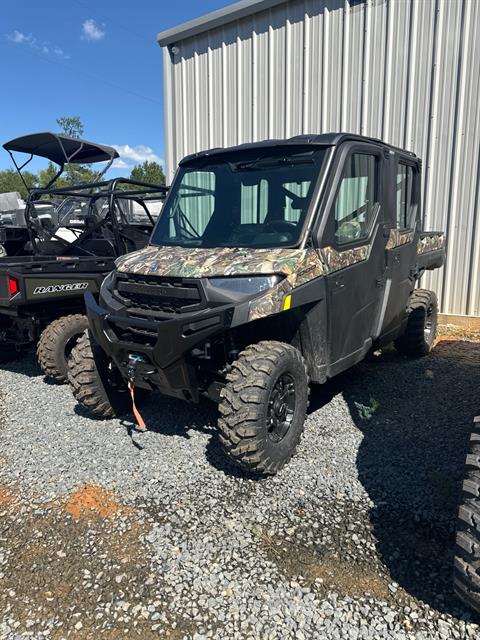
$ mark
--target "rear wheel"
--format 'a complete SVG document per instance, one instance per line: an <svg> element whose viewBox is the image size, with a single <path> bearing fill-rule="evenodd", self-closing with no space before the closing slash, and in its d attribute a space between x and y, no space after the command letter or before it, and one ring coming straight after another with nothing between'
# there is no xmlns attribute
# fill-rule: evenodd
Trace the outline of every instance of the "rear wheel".
<svg viewBox="0 0 480 640"><path fill-rule="evenodd" d="M466 470L463 484L462 499L458 514L454 564L454 588L457 595L470 607L480 612L480 417L476 417L474 429L471 435L469 452L466 457Z"/></svg>
<svg viewBox="0 0 480 640"><path fill-rule="evenodd" d="M407 325L404 334L395 341L395 347L401 354L411 357L421 357L427 355L431 350L436 336L438 317L438 305L436 296L434 292L428 290L416 289L412 294L410 298L407 310L408 316Z"/></svg>
<svg viewBox="0 0 480 640"><path fill-rule="evenodd" d="M56 319L45 328L40 337L37 347L37 356L40 367L43 373L48 377L62 383L67 381L68 371L68 359L72 350L80 337L88 326L88 320L86 316L81 314L73 314Z"/></svg>
<svg viewBox="0 0 480 640"><path fill-rule="evenodd" d="M252 472L271 475L277 473L291 458L301 438L304 426L308 401L308 377L304 361L299 351L290 345L274 341L264 341L248 347L241 353L226 376L227 382L221 393L219 427L221 441L226 452L241 467Z"/></svg>
<svg viewBox="0 0 480 640"><path fill-rule="evenodd" d="M111 418L126 414L131 406L130 397L126 383L121 377L118 371L108 359L106 355L87 330L79 339L72 351L68 363L68 380L77 401L95 415L105 418Z"/></svg>

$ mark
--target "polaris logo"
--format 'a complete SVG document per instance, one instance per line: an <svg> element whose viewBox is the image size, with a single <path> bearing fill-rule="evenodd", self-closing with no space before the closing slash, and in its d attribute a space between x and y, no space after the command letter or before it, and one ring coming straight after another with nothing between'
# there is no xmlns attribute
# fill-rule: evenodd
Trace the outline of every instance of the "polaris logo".
<svg viewBox="0 0 480 640"><path fill-rule="evenodd" d="M79 283L72 283L53 285L43 286L39 286L34 289L33 295L38 295L54 293L58 293L76 291L80 291L88 289L89 283L87 282L81 282Z"/></svg>

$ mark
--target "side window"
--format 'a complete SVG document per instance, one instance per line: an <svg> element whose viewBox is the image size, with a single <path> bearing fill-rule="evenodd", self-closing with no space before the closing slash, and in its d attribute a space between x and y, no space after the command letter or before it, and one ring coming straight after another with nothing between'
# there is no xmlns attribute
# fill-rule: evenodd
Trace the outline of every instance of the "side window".
<svg viewBox="0 0 480 640"><path fill-rule="evenodd" d="M413 224L412 216L415 204L414 177L414 170L412 166L399 163L397 170L396 187L396 222L397 228L401 230L411 228Z"/></svg>
<svg viewBox="0 0 480 640"><path fill-rule="evenodd" d="M367 154L355 153L347 159L334 205L335 225L335 238L339 244L360 240L367 237L370 231L371 224L377 210L376 203L378 199L378 160L376 156Z"/></svg>

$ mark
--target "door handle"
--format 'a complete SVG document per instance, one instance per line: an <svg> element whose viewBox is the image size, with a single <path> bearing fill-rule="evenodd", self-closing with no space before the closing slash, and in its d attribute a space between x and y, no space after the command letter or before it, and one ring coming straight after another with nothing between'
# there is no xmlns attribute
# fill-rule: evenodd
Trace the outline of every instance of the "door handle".
<svg viewBox="0 0 480 640"><path fill-rule="evenodd" d="M338 276L335 281L335 287L340 289L345 287L344 278L343 276Z"/></svg>

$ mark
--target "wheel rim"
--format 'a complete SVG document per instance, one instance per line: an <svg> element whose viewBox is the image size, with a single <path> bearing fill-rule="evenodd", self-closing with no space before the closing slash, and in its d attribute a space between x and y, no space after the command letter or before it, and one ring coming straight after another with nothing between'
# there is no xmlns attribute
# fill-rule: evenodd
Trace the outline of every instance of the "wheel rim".
<svg viewBox="0 0 480 640"><path fill-rule="evenodd" d="M267 432L269 439L273 442L277 443L284 439L290 429L293 419L295 408L295 385L293 377L288 373L283 373L277 380L271 392L268 403L267 418Z"/></svg>
<svg viewBox="0 0 480 640"><path fill-rule="evenodd" d="M67 365L68 360L73 349L76 345L78 341L82 334L81 332L70 337L65 344L64 351L64 357L65 365Z"/></svg>
<svg viewBox="0 0 480 640"><path fill-rule="evenodd" d="M434 306L430 305L427 310L425 319L424 332L424 337L427 343L430 344L432 340L434 329L434 312L433 307Z"/></svg>

